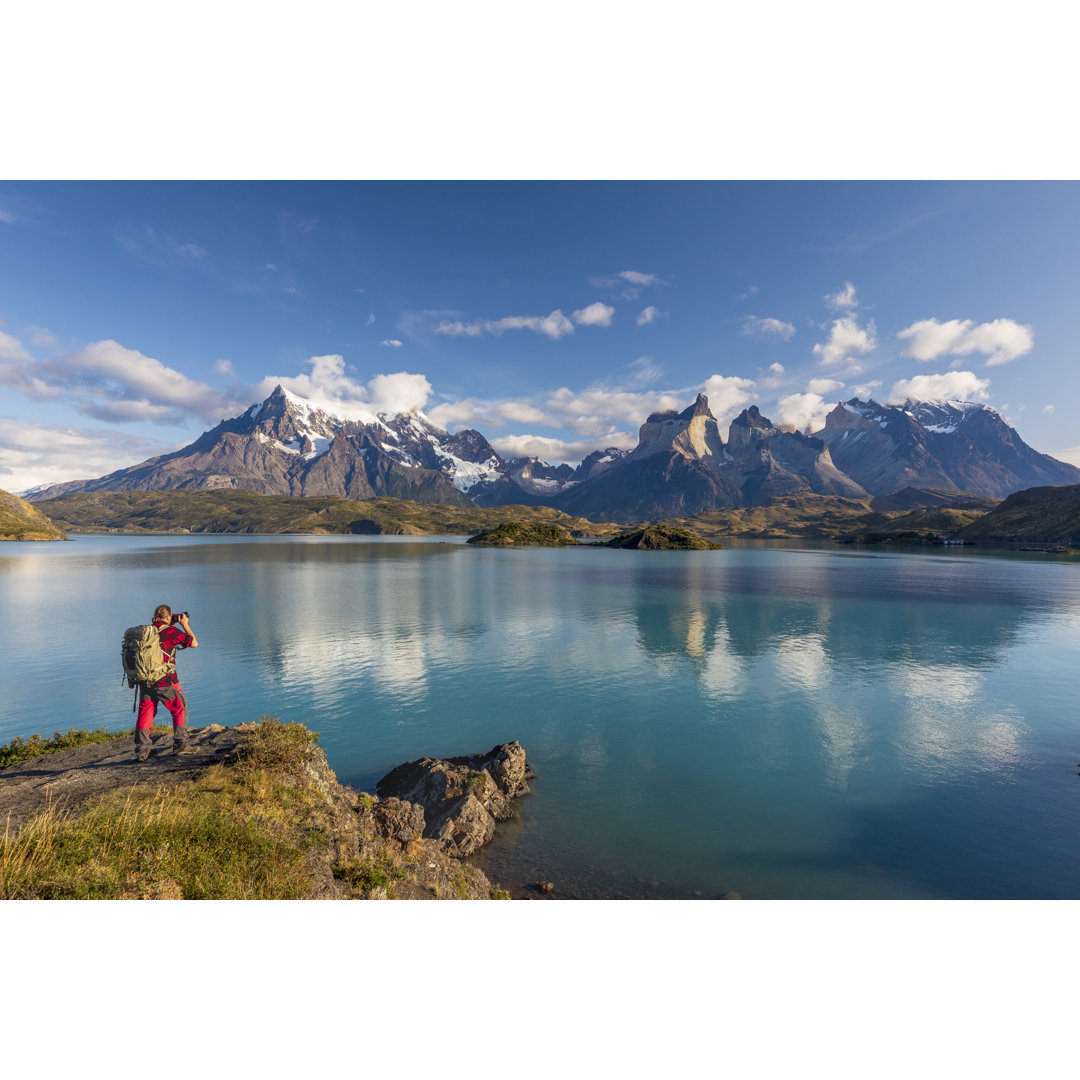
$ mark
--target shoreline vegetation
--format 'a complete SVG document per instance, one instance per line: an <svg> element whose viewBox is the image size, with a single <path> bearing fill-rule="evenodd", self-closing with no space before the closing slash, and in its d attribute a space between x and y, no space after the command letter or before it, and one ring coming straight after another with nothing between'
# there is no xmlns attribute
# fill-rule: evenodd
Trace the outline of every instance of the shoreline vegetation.
<svg viewBox="0 0 1080 1080"><path fill-rule="evenodd" d="M5 815L0 837L0 899L511 899L511 892L496 885L463 857L492 838L496 821L513 816L513 800L527 793L532 772L518 743L503 744L484 756L408 763L378 782L381 789L404 769L419 792L424 776L440 774L439 799L426 799L410 790L411 802L384 791L381 797L343 787L332 772L312 730L265 715L259 723L191 729L194 756L172 756L167 735L147 764L134 762L129 733L70 730L50 738L14 739L0 749L0 802ZM516 887L517 899L551 892L550 883ZM66 799L53 798L52 789L66 793Z"/></svg>
<svg viewBox="0 0 1080 1080"><path fill-rule="evenodd" d="M488 544L535 543L569 547L574 541L607 541L648 525L691 531L709 544L729 540L820 540L851 544L951 545L958 544L1070 554L1080 547L1080 485L1028 489L1001 500L936 489L909 489L869 500L803 493L775 496L757 505L717 510L653 522L595 522L542 506L465 507L384 497L365 501L328 497L266 495L241 489L128 491L70 494L32 505L5 493L0 505L0 539L66 539L72 534L371 535L417 536L454 535L476 536L503 528ZM534 530L535 541L509 540L516 528Z"/></svg>

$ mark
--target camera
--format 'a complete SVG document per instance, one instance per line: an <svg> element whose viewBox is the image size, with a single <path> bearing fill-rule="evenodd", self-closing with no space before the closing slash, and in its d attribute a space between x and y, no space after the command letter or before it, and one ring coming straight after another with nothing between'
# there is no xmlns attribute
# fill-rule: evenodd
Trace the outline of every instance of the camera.
<svg viewBox="0 0 1080 1080"><path fill-rule="evenodd" d="M175 613L172 615L171 624L174 625L178 624L182 618L190 618L189 612L182 612L180 613Z"/></svg>

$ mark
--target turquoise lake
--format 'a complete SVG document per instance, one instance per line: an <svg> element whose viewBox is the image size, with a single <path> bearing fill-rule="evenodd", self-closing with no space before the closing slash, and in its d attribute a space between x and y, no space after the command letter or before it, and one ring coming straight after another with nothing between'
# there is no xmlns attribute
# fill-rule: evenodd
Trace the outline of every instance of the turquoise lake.
<svg viewBox="0 0 1080 1080"><path fill-rule="evenodd" d="M178 658L194 726L238 723L270 714L313 727L340 781L365 790L401 761L478 752L519 739L537 775L519 813L477 861L503 884L552 879L562 896L588 898L844 898L1078 898L1080 814L1080 564L1060 557L953 550L857 550L831 545L733 545L716 552L635 552L595 548L482 550L457 538L92 536L54 544L5 544L0 555L0 742L38 732L133 725L132 694L121 681L118 650L125 627L147 621L158 602L188 610L201 646Z"/></svg>

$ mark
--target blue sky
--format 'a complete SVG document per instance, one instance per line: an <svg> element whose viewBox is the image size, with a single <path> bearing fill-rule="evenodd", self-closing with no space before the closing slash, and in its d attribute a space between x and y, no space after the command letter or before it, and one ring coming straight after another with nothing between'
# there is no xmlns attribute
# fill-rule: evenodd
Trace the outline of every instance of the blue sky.
<svg viewBox="0 0 1080 1080"><path fill-rule="evenodd" d="M1074 308L1079 291L1080 187L1070 182L88 182L0 182L0 487L10 490L104 473L178 446L264 396L276 381L338 410L419 408L449 430L475 425L504 453L573 461L605 445L632 446L648 412L688 404L704 390L722 424L750 403L778 422L817 428L831 403L856 395L889 401L905 395L983 400L1003 413L1031 446L1080 463Z"/></svg>

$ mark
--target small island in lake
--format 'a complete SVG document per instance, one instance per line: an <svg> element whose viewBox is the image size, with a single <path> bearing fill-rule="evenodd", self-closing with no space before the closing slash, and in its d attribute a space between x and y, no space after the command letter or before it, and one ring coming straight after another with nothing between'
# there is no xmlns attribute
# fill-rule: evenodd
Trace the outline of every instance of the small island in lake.
<svg viewBox="0 0 1080 1080"><path fill-rule="evenodd" d="M482 546L506 547L511 546L576 546L581 543L563 526L538 522L528 523L509 521L470 537L467 543Z"/></svg>
<svg viewBox="0 0 1080 1080"><path fill-rule="evenodd" d="M717 542L711 542L691 530L673 527L660 524L653 524L632 532L621 534L608 541L605 546L616 548L627 548L645 550L715 550L722 549L723 545Z"/></svg>

